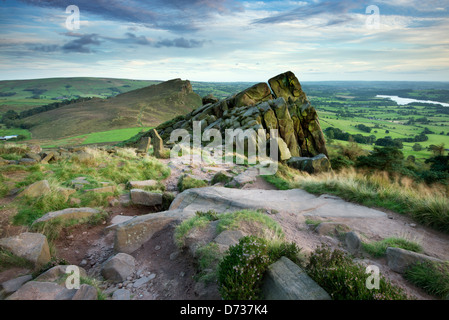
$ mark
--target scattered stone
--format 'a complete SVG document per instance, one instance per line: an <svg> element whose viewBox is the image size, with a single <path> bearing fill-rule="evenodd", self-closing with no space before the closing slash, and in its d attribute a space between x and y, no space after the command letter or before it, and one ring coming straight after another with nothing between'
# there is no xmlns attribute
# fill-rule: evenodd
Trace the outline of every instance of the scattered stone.
<svg viewBox="0 0 449 320"><path fill-rule="evenodd" d="M161 248L161 246L157 245L155 247L156 252L157 250L158 252Z"/></svg>
<svg viewBox="0 0 449 320"><path fill-rule="evenodd" d="M277 262L269 266L263 284L263 291L265 299L270 300L331 300L330 295L312 279L297 265L287 258L282 256Z"/></svg>
<svg viewBox="0 0 449 320"><path fill-rule="evenodd" d="M171 253L169 258L170 258L171 261L175 260L179 255L181 253L178 251Z"/></svg>
<svg viewBox="0 0 449 320"><path fill-rule="evenodd" d="M13 237L6 238L0 239L0 247L9 251L18 256L26 259L33 263L36 267L41 266L47 263L51 260L50 252L48 244L47 239L43 234L37 233L30 233L26 232Z"/></svg>
<svg viewBox="0 0 449 320"><path fill-rule="evenodd" d="M40 162L43 164L47 164L50 160L54 158L55 154L53 152L49 152Z"/></svg>
<svg viewBox="0 0 449 320"><path fill-rule="evenodd" d="M19 160L18 159L18 164L21 165L26 165L24 166L33 165L37 163L37 161L36 160L29 158L23 158Z"/></svg>
<svg viewBox="0 0 449 320"><path fill-rule="evenodd" d="M131 197L131 201L135 204L150 206L161 205L162 203L162 194L160 193L146 191L139 189L132 189L130 192Z"/></svg>
<svg viewBox="0 0 449 320"><path fill-rule="evenodd" d="M399 248L387 247L386 253L388 265L390 269L398 273L404 273L407 268L411 265L420 262L434 262L443 263L443 261L439 259L435 258L422 254L414 252Z"/></svg>
<svg viewBox="0 0 449 320"><path fill-rule="evenodd" d="M103 187L96 188L92 189L88 189L84 191L86 192L101 193L114 193L116 189L116 187L114 186L105 186Z"/></svg>
<svg viewBox="0 0 449 320"><path fill-rule="evenodd" d="M96 300L98 299L98 295L97 291L93 286L85 284L81 284L79 289L76 292L72 299L73 300Z"/></svg>
<svg viewBox="0 0 449 320"><path fill-rule="evenodd" d="M115 291L114 292L112 296L112 300L130 300L131 298L131 294L129 290L125 289L119 289Z"/></svg>
<svg viewBox="0 0 449 320"><path fill-rule="evenodd" d="M40 162L41 160L41 156L37 153L29 152L25 154L24 158L29 158L35 160L36 162Z"/></svg>
<svg viewBox="0 0 449 320"><path fill-rule="evenodd" d="M27 197L37 198L47 194L51 193L50 185L49 184L47 180L43 180L34 183L25 188L25 190L20 193L19 196L29 196Z"/></svg>
<svg viewBox="0 0 449 320"><path fill-rule="evenodd" d="M18 290L22 285L31 280L32 280L32 275L24 275L4 282L0 284L0 300L2 297L4 298L12 294Z"/></svg>
<svg viewBox="0 0 449 320"><path fill-rule="evenodd" d="M115 282L122 282L126 280L126 278L130 276L135 272L136 262L134 258L128 254L124 253L119 253L114 256L108 259L103 265L101 272L102 276L106 279Z"/></svg>
<svg viewBox="0 0 449 320"><path fill-rule="evenodd" d="M362 242L359 235L354 231L353 231L346 233L345 242L349 252L353 254L357 254L360 250L362 246Z"/></svg>
<svg viewBox="0 0 449 320"><path fill-rule="evenodd" d="M227 172L223 171L218 171L213 177L211 181L211 184L214 185L218 183L222 184L226 184L230 182L233 178L233 175Z"/></svg>
<svg viewBox="0 0 449 320"><path fill-rule="evenodd" d="M143 277L139 279L134 282L133 287L135 288L139 288L146 284L147 282L151 280L149 277Z"/></svg>
<svg viewBox="0 0 449 320"><path fill-rule="evenodd" d="M58 211L48 213L33 222L33 224L50 221L56 218L64 220L73 220L71 219L79 220L88 218L100 213L100 211L96 209L90 208L84 207L86 208L69 208Z"/></svg>

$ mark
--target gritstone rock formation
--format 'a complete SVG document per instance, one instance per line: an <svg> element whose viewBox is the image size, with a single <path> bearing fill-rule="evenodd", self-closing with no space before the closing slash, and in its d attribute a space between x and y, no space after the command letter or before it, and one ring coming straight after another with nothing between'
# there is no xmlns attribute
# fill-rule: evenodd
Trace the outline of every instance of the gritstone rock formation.
<svg viewBox="0 0 449 320"><path fill-rule="evenodd" d="M184 129L191 133L195 121L201 122L201 131L214 128L220 130L223 138L226 129L252 129L256 130L264 128L269 135L270 129L278 129L279 137L278 141L281 160L287 160L292 157L313 157L321 153L328 156L323 133L320 126L316 110L312 107L295 75L290 71L272 78L266 83L259 83L235 95L216 102L212 99L204 99L205 104L184 116L177 117L160 125L155 129L168 146L171 132L176 129ZM143 137L150 135L148 131Z"/></svg>

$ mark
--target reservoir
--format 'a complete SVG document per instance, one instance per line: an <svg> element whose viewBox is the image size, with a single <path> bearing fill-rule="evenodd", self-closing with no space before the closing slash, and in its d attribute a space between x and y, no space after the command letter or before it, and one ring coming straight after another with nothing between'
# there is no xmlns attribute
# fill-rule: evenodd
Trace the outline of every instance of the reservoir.
<svg viewBox="0 0 449 320"><path fill-rule="evenodd" d="M394 101L399 105L405 105L411 103L423 103L436 104L440 104L445 107L449 107L449 103L445 103L427 100L419 100L407 98L402 98L398 96L380 95L376 95L376 97L381 98L386 98L390 99Z"/></svg>

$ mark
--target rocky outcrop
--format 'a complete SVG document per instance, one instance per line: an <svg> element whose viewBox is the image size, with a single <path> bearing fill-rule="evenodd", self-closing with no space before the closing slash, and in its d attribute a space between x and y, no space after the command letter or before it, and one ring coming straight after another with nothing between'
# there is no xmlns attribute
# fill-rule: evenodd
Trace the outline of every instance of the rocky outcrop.
<svg viewBox="0 0 449 320"><path fill-rule="evenodd" d="M216 102L212 99L204 99L204 105L183 116L178 117L168 122L162 124L154 130L146 132L143 136L151 136L154 140L155 130L167 146L176 142L170 140L170 136L174 129L184 129L191 133L193 132L193 121L201 122L201 131L214 128L220 131L224 142L226 129L255 129L265 129L269 139L270 129L279 129L279 144L282 148L280 160L287 160L291 157L311 157L321 154L327 155L324 136L320 126L316 110L312 107L295 75L291 72L286 72L270 79L268 83L259 83L243 91L225 99Z"/></svg>

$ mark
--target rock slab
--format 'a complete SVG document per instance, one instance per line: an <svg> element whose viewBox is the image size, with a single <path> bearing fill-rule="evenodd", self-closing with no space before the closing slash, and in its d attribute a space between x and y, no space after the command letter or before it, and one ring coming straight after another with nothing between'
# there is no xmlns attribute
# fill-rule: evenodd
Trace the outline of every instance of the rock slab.
<svg viewBox="0 0 449 320"><path fill-rule="evenodd" d="M277 262L269 266L266 277L263 284L263 292L265 299L270 300L331 300L330 295L312 279L298 266L286 257L282 257Z"/></svg>
<svg viewBox="0 0 449 320"><path fill-rule="evenodd" d="M435 262L442 263L443 261L439 259L435 258L422 254L414 252L399 248L387 247L386 253L388 265L390 269L398 273L404 273L408 267L416 263L429 261L430 262Z"/></svg>

